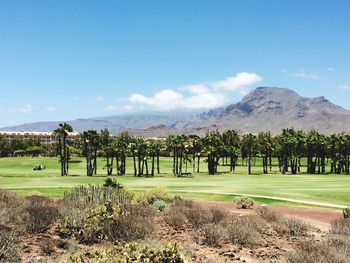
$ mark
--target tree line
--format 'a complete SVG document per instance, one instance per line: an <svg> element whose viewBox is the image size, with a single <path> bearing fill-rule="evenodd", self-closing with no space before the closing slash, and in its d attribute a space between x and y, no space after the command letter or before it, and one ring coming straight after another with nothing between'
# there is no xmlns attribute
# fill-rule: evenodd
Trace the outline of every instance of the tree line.
<svg viewBox="0 0 350 263"><path fill-rule="evenodd" d="M306 173L311 174L323 174L328 172L339 174L350 174L350 135L342 134L323 135L314 130L309 132L299 131L292 129L283 129L281 133L274 136L268 132L261 132L257 134L250 133L241 135L236 130L228 130L222 133L215 131L208 132L205 136L189 135L171 135L164 139L149 139L132 136L125 132L112 137L107 129L101 131L89 130L81 133L79 138L75 140L68 140L68 133L74 130L67 123L63 123L53 132L57 138L57 143L53 145L40 144L40 141L15 139L10 142L0 138L0 156L12 156L19 151L25 151L26 153L47 155L59 157L61 168L61 176L68 175L69 171L69 162L73 154L85 157L86 161L86 172L89 177L97 173L98 157L105 157L102 165L105 169L107 175L126 175L126 157L132 158L134 176L152 176L161 172L160 161L160 156L172 157L172 171L175 176L180 176L192 173L199 172L203 159L206 163L206 169L209 174L217 174L219 164L229 167L229 172L234 173L237 165L245 165L247 170L250 175L258 157L262 160L262 173L267 174L273 171L273 160L277 160L278 170L283 174L287 173L296 174L301 172L301 160L306 159ZM237 163L240 158L241 163Z"/></svg>
<svg viewBox="0 0 350 263"><path fill-rule="evenodd" d="M323 135L314 130L309 132L299 131L292 129L283 129L281 134L274 136L269 132L261 132L256 135L251 133L240 135L236 130L228 130L222 133L218 131L212 131L201 137L196 135L170 135L165 139L147 139L140 137L130 136L126 131L115 136L111 136L107 129L100 132L93 130L82 132L80 138L80 145L81 153L86 159L87 176L91 176L97 173L97 156L105 156L105 167L108 175L126 175L126 157L132 157L134 176L153 176L160 173L160 156L167 156L172 157L172 171L175 176L181 176L190 173L200 172L201 157L206 163L208 174L217 174L219 165L229 166L230 173L234 173L240 156L242 165L246 165L248 174L252 174L252 167L256 162L257 157L262 159L262 172L266 174L272 171L273 164L272 160L277 159L279 171L283 174L287 173L296 174L301 172L301 162L302 158L306 159L307 174L323 174L328 172L339 174L350 174L350 135L342 134ZM60 154L62 163L69 157L61 157L65 154ZM60 149L60 153L68 152L68 150ZM62 143L60 147L70 147L63 144ZM58 136L63 134L57 131ZM327 166L331 168L327 171Z"/></svg>

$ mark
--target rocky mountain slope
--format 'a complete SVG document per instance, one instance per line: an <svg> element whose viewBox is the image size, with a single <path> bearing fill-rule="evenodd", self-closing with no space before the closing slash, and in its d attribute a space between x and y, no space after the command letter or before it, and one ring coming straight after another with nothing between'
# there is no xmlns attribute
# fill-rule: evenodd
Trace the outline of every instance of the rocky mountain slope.
<svg viewBox="0 0 350 263"><path fill-rule="evenodd" d="M143 135L148 137L159 136L164 136L175 133L187 133L204 134L207 130L217 129L221 130L230 129L236 129L242 133L249 132L270 131L275 134L280 132L282 128L288 128L293 127L296 129L309 130L314 129L327 134L335 132L350 132L350 112L330 102L323 97L309 98L300 97L296 92L284 88L264 87L259 87L252 91L239 102L225 107L210 110L201 114L191 113L168 114L164 113L160 114L141 114L125 116L116 116L100 118L86 119L80 119L68 122L73 126L74 130L79 131L90 129L94 129L99 130L107 127L113 134L124 130L128 130L132 133L138 135ZM33 123L10 127L5 127L0 130L23 131L49 131L57 128L58 122L42 122L40 123Z"/></svg>

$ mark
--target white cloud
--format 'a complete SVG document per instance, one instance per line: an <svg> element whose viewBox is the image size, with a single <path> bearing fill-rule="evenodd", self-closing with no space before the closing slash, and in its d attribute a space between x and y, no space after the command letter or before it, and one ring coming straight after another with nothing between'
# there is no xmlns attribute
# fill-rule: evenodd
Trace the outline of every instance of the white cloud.
<svg viewBox="0 0 350 263"><path fill-rule="evenodd" d="M146 97L140 94L135 93L131 95L129 99L132 103L148 105L158 109L167 110L169 110L181 107L182 102L184 98L182 94L173 90L169 89L166 89L159 92L158 92L151 97Z"/></svg>
<svg viewBox="0 0 350 263"><path fill-rule="evenodd" d="M116 106L107 106L107 107L103 109L106 111L110 111L108 112L113 111L119 110L118 109L118 107Z"/></svg>
<svg viewBox="0 0 350 263"><path fill-rule="evenodd" d="M350 90L350 85L340 85L336 88L343 90Z"/></svg>
<svg viewBox="0 0 350 263"><path fill-rule="evenodd" d="M104 101L104 97L102 95L98 95L95 99L95 101L100 102Z"/></svg>
<svg viewBox="0 0 350 263"><path fill-rule="evenodd" d="M151 96L147 97L141 94L135 93L130 96L128 100L133 104L149 106L150 107L161 110L188 109L206 109L218 107L226 105L229 101L230 94L227 94L232 91L245 96L250 90L249 86L262 80L262 77L254 73L242 72L235 75L237 76L227 78L223 80L210 83L202 83L189 85L181 87L176 90L172 89L165 89L158 92ZM191 95L187 96L181 93L180 91L185 91L191 93Z"/></svg>
<svg viewBox="0 0 350 263"><path fill-rule="evenodd" d="M51 112L56 110L56 107L52 106L48 106L44 108L46 109L46 110Z"/></svg>
<svg viewBox="0 0 350 263"><path fill-rule="evenodd" d="M25 105L18 110L24 113L28 113L32 111L33 109L32 105L28 104Z"/></svg>
<svg viewBox="0 0 350 263"><path fill-rule="evenodd" d="M212 86L216 89L221 89L225 90L236 91L243 95L248 94L246 93L250 90L246 87L261 81L263 77L261 77L255 73L241 72L242 73L238 73L233 77L229 77L224 80L218 81L213 83Z"/></svg>
<svg viewBox="0 0 350 263"><path fill-rule="evenodd" d="M157 109L162 110L188 109L212 108L221 106L227 103L227 100L224 94L220 93L214 93L210 92L199 94L193 95L188 97L184 97L181 93L170 89L166 89L159 92L150 97L146 97L140 94L132 94L130 97L130 102L150 106Z"/></svg>
<svg viewBox="0 0 350 263"><path fill-rule="evenodd" d="M327 70L330 72L334 72L335 70L336 69L332 67L328 67Z"/></svg>
<svg viewBox="0 0 350 263"><path fill-rule="evenodd" d="M300 70L300 71L294 74L293 75L293 76L301 78L314 80L318 80L322 77L316 74L310 73L309 73L304 70Z"/></svg>
<svg viewBox="0 0 350 263"><path fill-rule="evenodd" d="M194 94L200 94L209 92L209 89L207 85L205 84L194 84L192 85L184 86L182 89Z"/></svg>

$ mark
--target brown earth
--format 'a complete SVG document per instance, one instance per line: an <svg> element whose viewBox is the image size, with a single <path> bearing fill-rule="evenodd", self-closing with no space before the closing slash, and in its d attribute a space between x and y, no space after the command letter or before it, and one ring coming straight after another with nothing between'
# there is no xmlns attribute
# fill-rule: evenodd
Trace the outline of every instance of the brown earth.
<svg viewBox="0 0 350 263"><path fill-rule="evenodd" d="M287 206L269 205L269 207L284 216L290 217L297 218L306 222L316 227L326 229L330 228L330 223L335 220L342 218L342 211L339 211L322 208L306 207L293 207ZM205 207L217 207L229 210L228 211L240 214L247 214L254 213L254 210L260 205L255 205L253 209L239 209L234 206L234 204L228 202L208 201L196 201Z"/></svg>
<svg viewBox="0 0 350 263"><path fill-rule="evenodd" d="M311 226L307 236L298 237L286 236L281 236L270 227L261 233L261 240L258 246L245 247L233 244L227 241L223 241L221 245L216 247L211 247L203 243L199 232L188 223L181 228L176 230L165 223L161 216L157 216L155 224L158 226L156 231L151 240L143 241L147 244L160 243L177 243L186 251L191 255L193 262L213 263L230 262L270 262L274 263L281 262L285 262L285 255L295 249L299 243L310 240L320 240L324 238L332 220L341 218L341 212L319 208L302 208L270 205L268 206L283 216L297 218L309 223ZM24 241L25 252L22 257L23 262L32 262L34 259L43 262L59 262L63 255L69 251L76 251L83 248L88 249L93 248L79 244L73 239L65 239L58 236L57 228L53 228L45 233L28 236ZM255 213L255 209L238 209L231 203L226 202L204 201L196 201L202 206L207 208L216 207L228 210L229 212L238 214L242 216Z"/></svg>

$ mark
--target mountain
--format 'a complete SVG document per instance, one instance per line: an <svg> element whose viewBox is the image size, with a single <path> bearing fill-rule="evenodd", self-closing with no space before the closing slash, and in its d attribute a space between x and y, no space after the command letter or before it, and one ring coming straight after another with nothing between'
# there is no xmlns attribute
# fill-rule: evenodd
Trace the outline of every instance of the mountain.
<svg viewBox="0 0 350 263"><path fill-rule="evenodd" d="M244 97L241 102L222 108L211 110L205 113L200 116L201 120L199 123L193 123L194 127L199 126L216 124L220 130L229 128L238 130L242 132L249 132L270 131L273 133L279 133L282 128L293 128L307 131L308 130L314 129L327 134L335 132L350 132L350 112L332 103L323 97L309 98L302 97L295 92L284 88L260 87L254 90Z"/></svg>
<svg viewBox="0 0 350 263"><path fill-rule="evenodd" d="M242 133L247 132L256 133L262 131L270 131L275 134L280 132L282 128L293 128L307 131L308 130L315 129L325 134L345 132L350 132L350 112L332 103L323 97L309 98L302 97L295 92L286 88L264 87L259 87L249 93L240 102L223 107L210 110L199 114L197 113L180 112L176 114L163 113L143 114L86 119L79 119L67 122L77 131L92 129L100 130L106 128L115 133L125 130L129 130L132 134L150 137L159 136L165 136L169 134L180 133L193 134L203 134L209 130L217 129L221 131L227 129L236 129ZM0 130L19 131L50 131L56 128L59 122L39 122L10 127L5 127Z"/></svg>

